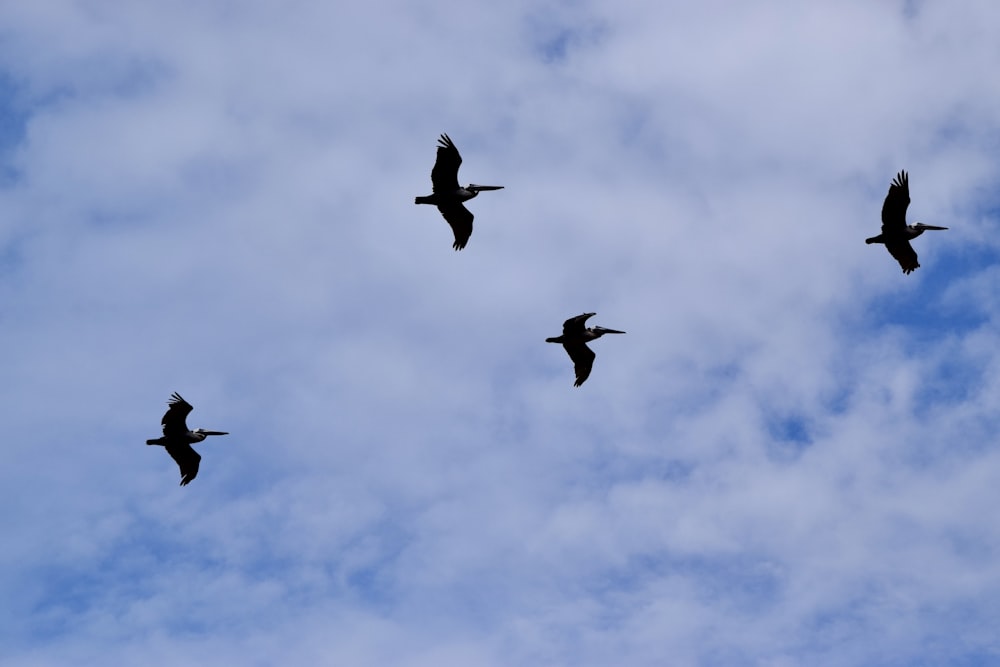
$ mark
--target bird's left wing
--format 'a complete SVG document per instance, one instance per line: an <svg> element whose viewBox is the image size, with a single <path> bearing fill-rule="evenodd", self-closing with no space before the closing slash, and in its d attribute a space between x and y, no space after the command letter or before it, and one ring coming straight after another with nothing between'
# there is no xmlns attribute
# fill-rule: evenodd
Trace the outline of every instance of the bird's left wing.
<svg viewBox="0 0 1000 667"><path fill-rule="evenodd" d="M577 344L563 344L564 348L574 363L574 367L576 379L574 386L579 388L590 375L596 355L592 350L583 343Z"/></svg>
<svg viewBox="0 0 1000 667"><path fill-rule="evenodd" d="M885 245L890 254L898 261L905 275L920 267L918 261L918 256L908 241L903 240L901 241L886 243Z"/></svg>
<svg viewBox="0 0 1000 667"><path fill-rule="evenodd" d="M179 466L180 472L182 478L180 484L182 486L186 485L197 476L199 469L201 457L190 445L185 443L181 444L172 444L166 446L167 451Z"/></svg>
<svg viewBox="0 0 1000 667"><path fill-rule="evenodd" d="M473 228L474 215L460 203L438 207L442 215L451 227L453 231L455 240L453 246L454 250L460 250L465 247L471 235Z"/></svg>

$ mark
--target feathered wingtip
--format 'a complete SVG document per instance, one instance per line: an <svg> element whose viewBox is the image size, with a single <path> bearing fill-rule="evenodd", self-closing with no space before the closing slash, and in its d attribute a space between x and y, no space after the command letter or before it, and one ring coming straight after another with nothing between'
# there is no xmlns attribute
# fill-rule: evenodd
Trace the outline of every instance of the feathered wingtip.
<svg viewBox="0 0 1000 667"><path fill-rule="evenodd" d="M168 402L168 405L174 405L180 403L187 403L186 400L181 397L178 392L172 392L171 398Z"/></svg>

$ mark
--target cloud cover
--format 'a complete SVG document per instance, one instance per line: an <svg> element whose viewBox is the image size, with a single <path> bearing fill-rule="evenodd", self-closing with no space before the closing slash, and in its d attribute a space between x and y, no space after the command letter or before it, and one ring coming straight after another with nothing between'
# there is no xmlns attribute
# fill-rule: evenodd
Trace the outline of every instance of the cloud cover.
<svg viewBox="0 0 1000 667"><path fill-rule="evenodd" d="M318 2L127 3L67 1L1 7L0 286L7 461L0 473L7 547L0 553L0 654L10 664L701 665L987 664L1000 660L997 492L1000 479L996 195L1000 93L987 77L1000 59L1000 10L991 3L622 3L387 3L349 8ZM448 131L465 157L461 180L506 185L470 203L477 219L468 248L454 254L449 230L433 209L410 203L428 190L435 138ZM862 243L877 231L882 199L897 169L911 171L911 219L951 227L914 241L923 268L906 277L883 249ZM203 445L200 477L183 490L167 454L145 445L175 389L196 406L188 423L233 433ZM543 339L580 311L629 334L596 342L594 375L574 390L570 360Z"/></svg>

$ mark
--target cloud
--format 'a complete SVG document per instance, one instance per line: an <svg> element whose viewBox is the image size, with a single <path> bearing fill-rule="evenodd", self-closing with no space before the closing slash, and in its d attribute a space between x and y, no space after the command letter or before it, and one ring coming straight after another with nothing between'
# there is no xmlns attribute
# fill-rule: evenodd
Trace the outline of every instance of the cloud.
<svg viewBox="0 0 1000 667"><path fill-rule="evenodd" d="M65 2L0 8L0 167L0 315L8 457L0 475L7 547L0 554L0 639L11 664L201 664L600 665L985 664L996 658L998 530L989 519L997 489L997 306L994 289L998 103L980 72L997 57L996 10L984 1L953 12L932 4L620 4L410 5L339 7L305 0L277 6L219 2L158 5ZM436 210L410 203L428 190L436 138L447 131L463 153L462 181L505 185L470 202L476 230L461 254ZM950 227L914 241L922 267L906 277L885 250L862 242L877 231L882 198L899 168L911 172L911 219ZM188 424L232 433L202 444L199 479L180 489L176 466L161 448L147 447L173 390L196 406ZM593 376L577 390L566 353L543 340L580 311L628 334L597 340Z"/></svg>

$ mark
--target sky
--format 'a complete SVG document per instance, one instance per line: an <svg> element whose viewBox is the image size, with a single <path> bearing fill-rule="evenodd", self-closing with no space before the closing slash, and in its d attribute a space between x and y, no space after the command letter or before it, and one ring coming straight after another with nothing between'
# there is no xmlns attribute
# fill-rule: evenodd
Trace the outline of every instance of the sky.
<svg viewBox="0 0 1000 667"><path fill-rule="evenodd" d="M5 459L0 471L0 664L33 667L75 665L609 666L1000 666L1000 236L1000 6L990 0L677 2L561 0L414 2L50 0L0 3L0 337ZM460 182L505 185L470 202L475 232L461 253L436 209L412 201L428 193L437 139L446 131L463 155ZM905 168L912 188L909 220L949 227L914 240L922 268L906 276L874 237L891 179ZM195 446L203 457L199 477L186 487L164 449L147 446L174 390L195 406L187 424L231 433ZM578 389L565 351L544 341L580 312L596 312L590 323L628 332L596 341L593 375Z"/></svg>

